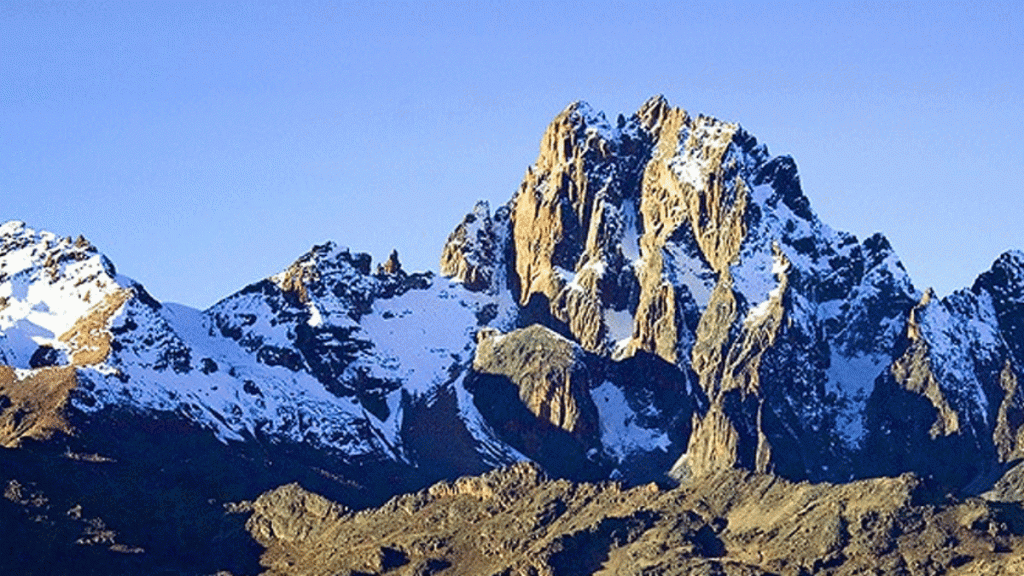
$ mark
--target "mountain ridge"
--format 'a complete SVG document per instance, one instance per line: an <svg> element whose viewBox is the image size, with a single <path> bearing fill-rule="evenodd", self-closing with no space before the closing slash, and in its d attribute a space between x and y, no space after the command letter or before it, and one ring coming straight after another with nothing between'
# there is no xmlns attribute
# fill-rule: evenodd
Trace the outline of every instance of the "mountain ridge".
<svg viewBox="0 0 1024 576"><path fill-rule="evenodd" d="M509 202L494 209L482 201L453 229L441 252L439 274L405 272L396 252L374 269L371 257L330 242L315 246L280 273L242 288L203 311L157 301L82 238L61 238L14 221L0 226L0 364L0 440L7 449L89 455L117 461L134 458L110 440L110 421L131 422L147 442L166 443L170 454L183 439L148 431L180 428L189 441L222 455L258 480L232 479L230 495L199 481L196 500L252 499L292 475L312 480L327 495L357 506L374 505L397 493L530 459L556 478L692 484L736 468L795 481L837 482L913 473L951 494L978 494L988 489L1024 455L1024 393L1019 386L1024 359L1024 252L1004 252L972 285L942 298L916 288L883 234L861 239L823 224L812 210L791 157L776 156L738 125L687 113L657 96L614 124L580 101L562 110L543 134L539 154Z"/></svg>
<svg viewBox="0 0 1024 576"><path fill-rule="evenodd" d="M406 274L395 255L374 272L370 257L330 243L317 246L282 272L240 290L201 312L161 306L136 282L117 276L112 264L81 238L72 248L47 237L44 268L56 260L101 259L93 266L108 279L76 278L76 285L131 287L123 323L110 325L113 335L149 330L134 347L113 338L115 358L133 352L136 367L180 375L197 371L215 379L221 365L211 355L190 358L204 344L186 343L178 332L200 337L201 323L215 348L229 342L265 369L285 368L295 378L310 377L332 396L353 398L358 407L346 419L374 418L376 432L355 433L399 461L403 459L391 417L401 411L395 392L426 394L451 371L470 369L478 325L506 332L539 323L573 340L589 353L619 361L644 350L676 366L709 409L730 394L757 395L780 336L791 330L804 340L823 330L830 357L805 347L789 348L779 363L803 355L811 369L785 386L792 389L810 380L825 381L826 393L804 390L824 403L833 394L839 404L832 430L837 442L854 450L866 442L864 414L876 378L888 364L906 381L927 355L920 333L930 330L928 341L944 338L950 315L970 313L991 324L993 278L1019 284L1019 252L1004 253L972 286L940 300L916 290L885 237L877 233L863 241L819 223L801 189L795 163L789 156L774 157L738 125L689 114L654 96L628 119L620 115L614 127L584 102L575 102L558 115L542 138L541 153L510 202L491 214L489 204L480 202L452 234L442 253L440 272L455 281L445 289L433 274ZM425 355L402 359L403 331L388 350L380 350L384 334L369 335L361 322L412 314L412 307L373 314L375 304L435 290L450 296L461 287L461 333L435 331L424 340L448 339L422 382L409 367ZM947 436L960 430L965 406L952 407L946 392L919 382L903 387L922 393L939 413L930 434ZM96 364L49 357L72 351L58 341L29 352L11 344L17 328L5 329L7 363L29 369L25 356L37 355L37 363ZM985 386L975 378L956 389L975 388L974 429L993 416ZM995 331L1014 329L1013 295L1000 299ZM257 380L274 381L267 373L241 379L243 391L257 406L266 403ZM761 441L757 456L729 455L765 472L770 446ZM29 241L24 224L9 224L8 244ZM733 433L765 439L756 422L744 422L744 433L730 420ZM238 401L207 422L237 420ZM902 365L886 356L900 345L911 352ZM161 340L163 358L143 358L145 350ZM1014 375L1023 358L1013 349L1012 365L1000 366ZM700 452L701 434L689 440L684 452ZM805 469L805 477L838 480L843 478ZM962 338L1015 341L977 332ZM22 321L46 316L30 308ZM219 432L238 440L240 431L221 428ZM966 376L963 365L946 379ZM80 308L89 304L91 293L78 299ZM358 442L340 450L355 453ZM460 356L454 364L440 356Z"/></svg>

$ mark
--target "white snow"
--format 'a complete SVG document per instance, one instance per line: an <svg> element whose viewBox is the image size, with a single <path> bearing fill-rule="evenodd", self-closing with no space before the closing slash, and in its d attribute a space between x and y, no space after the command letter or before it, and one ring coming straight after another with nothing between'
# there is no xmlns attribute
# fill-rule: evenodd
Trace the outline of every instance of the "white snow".
<svg viewBox="0 0 1024 576"><path fill-rule="evenodd" d="M889 360L883 355L867 355L848 357L833 351L827 373L826 393L835 394L838 401L837 422L837 431L849 448L859 447L865 435L864 414L867 399L874 387L874 380L889 366Z"/></svg>
<svg viewBox="0 0 1024 576"><path fill-rule="evenodd" d="M460 359L470 358L477 323L473 308L462 298L469 293L460 287L437 281L427 290L411 290L400 296L375 302L373 313L362 317L359 337L374 343L374 349L351 365L350 370L365 369L371 376L402 381L407 392L420 395L428 393L432 388L451 379L449 369Z"/></svg>
<svg viewBox="0 0 1024 576"><path fill-rule="evenodd" d="M928 342L932 369L941 383L944 394L948 395L957 408L966 409L978 415L987 423L989 408L989 401L984 391L984 387L977 377L976 362L986 360L993 362L1000 347L1001 338L998 332L998 322L989 296L984 293L978 298L967 291L960 291L943 300L932 298L924 308L918 311L919 323L922 337ZM966 308L967 315L953 307L954 302L962 310Z"/></svg>
<svg viewBox="0 0 1024 576"><path fill-rule="evenodd" d="M575 277L575 272L569 270L556 265L552 265L552 271L556 277L561 280L563 284L568 285L572 283ZM579 287L577 284L577 290Z"/></svg>
<svg viewBox="0 0 1024 576"><path fill-rule="evenodd" d="M766 317L771 306L778 303L782 297L782 281L786 272L789 268L789 262L781 253L777 253L772 257L771 275L777 277L778 283L767 294L767 298L750 309L744 320L744 324L752 324L757 322Z"/></svg>
<svg viewBox="0 0 1024 576"><path fill-rule="evenodd" d="M528 461L528 458L510 446L498 439L498 436L486 422L473 403L473 396L463 387L463 379L461 375L454 384L459 414L462 421L473 439L477 443L477 448L489 465L500 466L520 461Z"/></svg>
<svg viewBox="0 0 1024 576"><path fill-rule="evenodd" d="M633 314L628 309L619 311L607 307L603 312L605 324L608 330L608 339L617 347L626 345L631 339L633 334L634 322Z"/></svg>
<svg viewBox="0 0 1024 576"><path fill-rule="evenodd" d="M609 455L620 461L637 452L650 452L656 450L667 451L671 443L665 432L644 428L637 424L637 413L630 408L622 391L610 382L606 381L599 386L591 390L591 396L598 410L602 444ZM648 407L651 411L654 407Z"/></svg>
<svg viewBox="0 0 1024 576"><path fill-rule="evenodd" d="M131 304L110 321L116 326L129 311L138 327L125 336L134 339L161 337L164 343L178 342L189 347L193 369L185 374L168 369L158 370L153 366L163 349L158 345L140 345L133 340L123 342L123 350L110 359L119 369L128 371L132 377L124 384L114 376L116 368L105 363L84 369L95 386L95 406L77 401L76 406L85 411L97 410L109 404L128 404L154 410L185 411L190 418L212 429L221 441L241 440L244 433L253 434L258 430L292 439L333 446L353 455L388 449L369 440L359 431L366 426L366 415L361 407L330 393L309 374L259 363L233 340L222 337L212 327L209 317L196 310L176 304L165 304L157 314L143 305ZM199 370L203 357L217 363L217 370L207 375Z"/></svg>
<svg viewBox="0 0 1024 576"><path fill-rule="evenodd" d="M703 311L707 306L717 282L717 275L701 261L686 254L677 244L665 244L664 250L666 275L668 280L675 286L686 286L699 308Z"/></svg>
<svg viewBox="0 0 1024 576"><path fill-rule="evenodd" d="M639 215L638 208L635 201L629 200L624 201L620 212L623 229L623 234L620 246L623 256L629 260L635 262L640 259L639 235L639 229L637 221Z"/></svg>
<svg viewBox="0 0 1024 576"><path fill-rule="evenodd" d="M276 323L276 315L262 295L257 293L250 293L236 295L223 300L210 309L210 312L227 319L227 323L244 330L247 335L258 337L262 343L284 348L291 346L294 335L293 331L287 323Z"/></svg>
<svg viewBox="0 0 1024 576"><path fill-rule="evenodd" d="M307 324L311 327L320 327L323 323L323 319L318 308L314 304L310 303L307 308L310 314Z"/></svg>
<svg viewBox="0 0 1024 576"><path fill-rule="evenodd" d="M712 170L713 157L709 152L716 148L722 148L728 145L738 126L734 124L725 123L706 117L699 117L694 122L692 128L688 129L684 128L679 136L676 154L669 160L669 166L681 182L699 189L705 187L709 175ZM700 144L694 145L688 145L688 139Z"/></svg>
<svg viewBox="0 0 1024 576"><path fill-rule="evenodd" d="M602 111L595 111L588 103L580 101L575 104L576 111L580 116L586 125L586 132L589 137L599 137L606 141L617 140L620 136L620 131L610 125Z"/></svg>

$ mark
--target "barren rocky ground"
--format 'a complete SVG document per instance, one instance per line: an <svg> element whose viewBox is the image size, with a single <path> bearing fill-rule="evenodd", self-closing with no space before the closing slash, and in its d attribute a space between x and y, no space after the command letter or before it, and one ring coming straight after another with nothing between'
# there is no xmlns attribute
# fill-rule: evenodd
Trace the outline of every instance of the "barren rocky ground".
<svg viewBox="0 0 1024 576"><path fill-rule="evenodd" d="M666 488L651 484L625 489L614 483L579 483L546 479L535 465L522 464L476 477L468 477L395 498L376 510L350 511L292 483L264 494L252 504L247 529L266 550L260 560L268 575L369 574L438 575L665 575L794 576L815 574L842 575L1008 575L1024 573L1024 514L1019 505L974 498L952 500L930 490L928 484L910 475L864 480L842 485L795 483L771 476L730 470L695 484Z"/></svg>

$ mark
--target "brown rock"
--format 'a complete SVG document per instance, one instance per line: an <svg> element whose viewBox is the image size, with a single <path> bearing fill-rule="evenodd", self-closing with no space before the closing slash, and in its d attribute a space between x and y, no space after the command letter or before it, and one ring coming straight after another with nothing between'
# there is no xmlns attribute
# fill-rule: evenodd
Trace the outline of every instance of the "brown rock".
<svg viewBox="0 0 1024 576"><path fill-rule="evenodd" d="M922 485L911 475L834 485L787 482L772 476L727 471L666 491L649 484L626 490L614 483L581 484L543 479L534 465L523 463L477 477L439 484L417 493L394 498L380 508L358 513L324 513L330 506L295 486L278 489L261 497L248 526L267 549L261 561L271 575L340 573L476 575L480 574L621 575L657 574L664 575L720 574L725 576L906 574L916 576L935 574L1013 574L1024 558L1024 542L1019 529L1020 513L976 499L932 505L917 504ZM274 523L290 527L279 537L263 528ZM311 498L319 503L306 513Z"/></svg>
<svg viewBox="0 0 1024 576"><path fill-rule="evenodd" d="M104 361L110 353L111 334L107 328L109 321L135 293L134 289L122 289L110 294L99 304L90 308L89 312L78 320L67 332L60 336L60 340L70 347L70 364L77 366L92 365Z"/></svg>
<svg viewBox="0 0 1024 576"><path fill-rule="evenodd" d="M929 432L931 437L947 436L958 433L960 429L959 415L951 406L944 396L938 380L933 373L930 364L928 342L922 338L916 315L929 304L933 296L929 289L915 309L911 310L907 328L907 338L910 344L905 353L892 364L891 371L896 382L908 391L926 398L936 410L936 418Z"/></svg>
<svg viewBox="0 0 1024 576"><path fill-rule="evenodd" d="M113 292L81 318L59 339L68 346L69 365L37 368L20 375L8 366L0 366L0 446L11 448L19 446L24 439L48 439L55 433L73 434L74 430L66 416L70 392L77 386L76 367L100 363L109 356L112 336L107 328L109 321L134 293L130 288Z"/></svg>
<svg viewBox="0 0 1024 576"><path fill-rule="evenodd" d="M480 333L472 368L480 373L507 377L517 388L523 404L535 415L566 431L586 439L597 431L597 412L589 393L589 378L581 360L582 350L572 342L540 325L533 326L506 334L490 331Z"/></svg>
<svg viewBox="0 0 1024 576"><path fill-rule="evenodd" d="M997 421L993 434L993 439L1000 462L1007 462L1024 457L1024 399L1022 395L1024 391L1019 390L1019 384L1011 362L1007 359L1000 374L1000 384L1004 394L997 416Z"/></svg>
<svg viewBox="0 0 1024 576"><path fill-rule="evenodd" d="M495 291L506 287L503 258L507 251L508 223L508 211L503 207L492 217L488 203L481 200L449 236L442 251L440 266L440 274L458 281L468 289L474 291Z"/></svg>
<svg viewBox="0 0 1024 576"><path fill-rule="evenodd" d="M56 432L71 434L74 430L65 416L70 392L77 384L74 367L58 367L37 369L20 378L11 367L0 366L0 446L7 448L16 448L26 439L40 440L49 438Z"/></svg>
<svg viewBox="0 0 1024 576"><path fill-rule="evenodd" d="M404 272L400 263L397 250L393 250L386 261L377 266L377 274L382 275L392 275L403 274Z"/></svg>

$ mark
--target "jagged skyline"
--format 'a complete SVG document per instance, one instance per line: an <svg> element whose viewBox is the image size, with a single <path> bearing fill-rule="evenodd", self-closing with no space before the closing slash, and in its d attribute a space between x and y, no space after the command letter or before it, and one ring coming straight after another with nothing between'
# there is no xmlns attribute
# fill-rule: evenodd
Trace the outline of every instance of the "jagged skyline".
<svg viewBox="0 0 1024 576"><path fill-rule="evenodd" d="M1 570L118 573L255 573L261 566L283 573L324 573L351 566L375 573L611 572L619 568L687 574L697 567L733 574L812 572L858 575L871 566L889 572L1003 573L1021 565L1024 432L1024 250L1007 252L970 288L943 298L917 288L882 233L859 240L814 216L791 157L774 155L738 125L688 113L655 96L632 117L609 120L589 105L576 102L557 115L544 132L536 164L507 203L493 208L479 202L451 232L442 252L441 276L406 272L394 258L375 268L369 257L329 242L316 246L279 273L242 288L205 311L158 300L83 237L61 237L14 222L0 224L0 447L0 525L11 527Z"/></svg>
<svg viewBox="0 0 1024 576"><path fill-rule="evenodd" d="M204 308L246 283L278 272L315 243L332 240L382 260L397 247L407 270L435 269L446 234L478 198L498 205L515 190L532 161L545 124L568 103L581 98L609 115L630 114L651 95L663 92L674 105L742 124L778 154L791 154L798 162L805 192L823 221L864 238L877 230L885 233L921 288L933 285L941 295L967 285L1003 251L1024 246L1021 230L1013 225L1024 158L1012 138L1023 129L1021 15L1010 2L969 8L923 6L826 8L788 4L785 12L749 5L527 6L506 10L470 5L431 7L391 3L365 7L324 2L299 9L271 2L245 8L197 4L44 6L29 2L0 7L4 78L0 143L4 196L0 220L18 219L60 234L83 234L159 298Z"/></svg>

